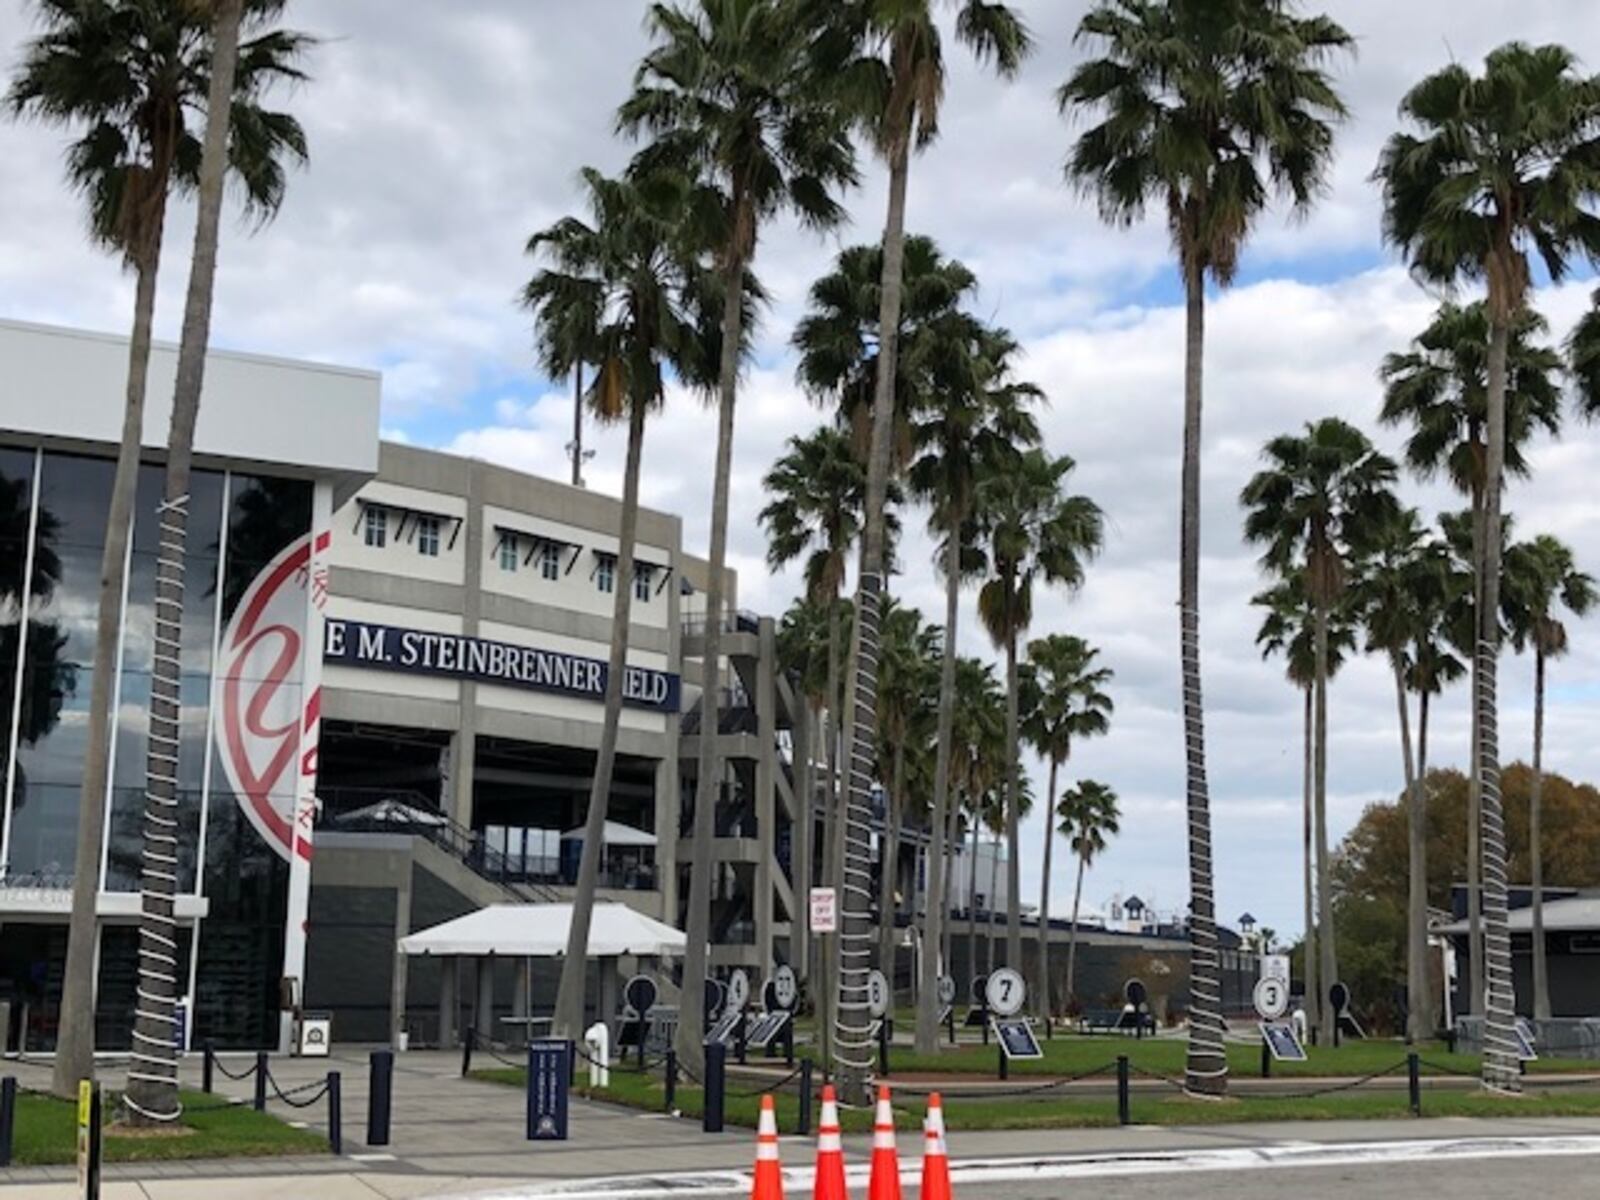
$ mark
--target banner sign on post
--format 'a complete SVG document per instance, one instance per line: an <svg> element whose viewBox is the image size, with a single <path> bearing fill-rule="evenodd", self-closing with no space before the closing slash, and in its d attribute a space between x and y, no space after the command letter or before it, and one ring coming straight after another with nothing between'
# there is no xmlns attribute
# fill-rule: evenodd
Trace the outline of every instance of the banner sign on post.
<svg viewBox="0 0 1600 1200"><path fill-rule="evenodd" d="M836 933L838 928L837 915L837 894L835 889L830 887L813 887L810 891L809 901L810 929L812 933Z"/></svg>
<svg viewBox="0 0 1600 1200"><path fill-rule="evenodd" d="M570 1071L567 1041L558 1039L539 1039L530 1043L528 1049L527 1140L566 1140L568 1135L568 1094Z"/></svg>

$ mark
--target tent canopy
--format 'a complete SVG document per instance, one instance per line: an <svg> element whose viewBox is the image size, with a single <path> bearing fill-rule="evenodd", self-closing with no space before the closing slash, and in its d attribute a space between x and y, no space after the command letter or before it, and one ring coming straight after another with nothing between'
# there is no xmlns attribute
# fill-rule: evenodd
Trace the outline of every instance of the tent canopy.
<svg viewBox="0 0 1600 1200"><path fill-rule="evenodd" d="M573 906L569 903L493 905L399 939L400 951L408 955L479 957L492 954L509 958L548 958L565 956ZM588 944L589 958L678 955L684 951L686 934L617 902L598 902L594 905Z"/></svg>
<svg viewBox="0 0 1600 1200"><path fill-rule="evenodd" d="M603 823L602 846L640 847L653 847L657 845L657 838L649 832L618 822L607 820ZM561 841L582 841L586 831L582 826L562 834Z"/></svg>

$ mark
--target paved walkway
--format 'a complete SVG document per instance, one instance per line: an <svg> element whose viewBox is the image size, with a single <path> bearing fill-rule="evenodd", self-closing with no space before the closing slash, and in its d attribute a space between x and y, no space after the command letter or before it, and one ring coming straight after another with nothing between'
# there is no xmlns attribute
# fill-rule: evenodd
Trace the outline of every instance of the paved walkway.
<svg viewBox="0 0 1600 1200"><path fill-rule="evenodd" d="M366 1146L367 1058L364 1052L343 1049L330 1060L276 1060L273 1075L285 1091L338 1068L344 1079L345 1156L111 1165L105 1169L104 1200L302 1200L405 1200L507 1190L514 1184L615 1176L749 1168L754 1138L744 1129L706 1136L696 1123L576 1100L571 1105L571 1140L561 1143L524 1141L522 1093L503 1086L460 1079L457 1054L413 1053L396 1057L392 1146L380 1148ZM1600 1119L1537 1119L1506 1121L1455 1119L1382 1122L1325 1122L1196 1127L1029 1131L956 1134L950 1152L959 1159L1048 1154L1113 1154L1296 1142L1382 1141L1477 1136L1600 1135ZM0 1173L5 1200L68 1200L76 1195L71 1168L20 1168ZM808 1139L783 1138L784 1167L809 1167L813 1151ZM324 1129L325 1105L299 1113L275 1101L268 1106L276 1115ZM48 1083L48 1064L9 1064L25 1087ZM248 1103L252 1085L218 1078L218 1092ZM851 1162L865 1162L871 1139L851 1136L845 1146ZM199 1086L199 1057L184 1062L184 1083ZM913 1160L921 1149L902 1137L904 1156ZM244 1069L249 1058L226 1058L230 1070ZM107 1067L102 1078L116 1081L119 1068Z"/></svg>

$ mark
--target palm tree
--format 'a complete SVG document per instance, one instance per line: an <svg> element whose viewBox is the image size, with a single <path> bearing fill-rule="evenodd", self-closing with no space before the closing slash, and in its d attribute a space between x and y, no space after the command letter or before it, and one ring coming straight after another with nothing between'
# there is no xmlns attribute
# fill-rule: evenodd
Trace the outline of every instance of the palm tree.
<svg viewBox="0 0 1600 1200"><path fill-rule="evenodd" d="M1314 616L1314 748L1313 779L1321 937L1319 970L1325 987L1337 978L1326 818L1328 631L1333 610L1344 595L1352 564L1398 505L1390 489L1398 470L1358 429L1335 417L1308 424L1304 436L1283 435L1269 441L1262 454L1267 464L1243 489L1240 502L1246 509L1245 539L1265 546L1262 566L1284 578L1304 571L1304 583ZM1320 1006L1322 1039L1332 1044L1334 1014L1330 1006Z"/></svg>
<svg viewBox="0 0 1600 1200"><path fill-rule="evenodd" d="M879 777L886 785L884 831L880 855L879 931L878 962L893 990L897 875L902 825L911 801L909 783L933 738L936 715L935 681L941 653L942 630L923 624L920 611L902 606L891 600L885 608L879 669L880 701L877 707Z"/></svg>
<svg viewBox="0 0 1600 1200"><path fill-rule="evenodd" d="M980 565L974 557L971 515L974 492L988 471L1016 448L1037 445L1041 438L1032 405L1043 396L1035 386L1014 380L1011 363L1018 349L1008 332L972 325L968 336L939 336L924 403L918 406L911 438L917 454L907 473L912 491L930 505L930 529L944 537L940 552L946 591L945 637L940 675L938 724L924 940L927 946L944 944L939 927L948 922L950 908L942 852L950 806L951 760L957 704L956 635L962 578ZM932 954L925 955L919 987L916 1043L919 1053L934 1053L938 1047L938 963Z"/></svg>
<svg viewBox="0 0 1600 1200"><path fill-rule="evenodd" d="M1316 673L1316 616L1307 592L1304 572L1297 572L1252 597L1251 603L1265 610L1256 639L1264 658L1283 655L1287 679L1303 694L1303 819L1302 823L1305 974L1304 1010L1311 1028L1318 1028L1321 999L1318 976L1315 873L1317 869L1314 838L1314 772L1316 733L1314 707ZM1327 678L1335 676L1355 647L1355 631L1348 605L1337 605L1330 615L1327 640Z"/></svg>
<svg viewBox="0 0 1600 1200"><path fill-rule="evenodd" d="M815 26L797 6L780 0L696 0L682 5L652 4L646 22L655 43L637 69L634 92L618 111L618 129L655 138L642 154L646 161L688 170L720 194L711 226L722 296L717 453L712 502L702 681L703 729L715 730L734 418L743 329L746 272L754 257L762 223L787 210L815 229L833 227L844 215L832 192L856 182L854 151L814 63ZM716 737L700 737L691 880L678 1053L692 1070L702 1062L703 995L699 983L706 970L715 802L721 775Z"/></svg>
<svg viewBox="0 0 1600 1200"><path fill-rule="evenodd" d="M612 626L601 738L591 785L566 953L562 967L553 1027L559 1036L576 1037L583 1025L588 945L621 717L632 598L643 438L648 415L662 406L668 372L704 387L709 382L698 331L707 285L677 215L692 202L690 182L678 176L607 178L591 168L581 172L590 219L567 217L531 236L527 249L546 263L526 285L521 301L532 313L545 364L554 371L574 364L577 346L598 367L587 400L596 418L603 423L627 422L627 442L617 558L620 585L614 588Z"/></svg>
<svg viewBox="0 0 1600 1200"><path fill-rule="evenodd" d="M1179 601L1191 892L1191 1015L1186 1087L1195 1093L1224 1094L1227 1076L1220 1002L1199 645L1200 469L1205 284L1208 278L1221 287L1232 282L1250 227L1276 191L1301 212L1308 210L1322 183L1332 152L1332 126L1346 111L1323 66L1334 53L1352 47L1350 35L1327 17L1300 18L1291 0L1101 0L1079 23L1077 38L1103 54L1080 65L1056 95L1063 111L1093 111L1100 119L1077 140L1066 167L1067 178L1097 199L1104 220L1124 227L1142 219L1148 205L1164 207L1187 298Z"/></svg>
<svg viewBox="0 0 1600 1200"><path fill-rule="evenodd" d="M1119 833L1119 811L1117 794L1107 784L1084 778L1077 787L1067 789L1056 805L1055 816L1059 823L1055 831L1046 830L1047 841L1054 841L1054 831L1066 837L1077 859L1077 869L1069 941L1066 986L1069 1007L1075 1004L1075 955L1083 875L1093 859L1106 849L1107 839Z"/></svg>
<svg viewBox="0 0 1600 1200"><path fill-rule="evenodd" d="M1423 776L1416 768L1409 719L1409 697L1418 647L1435 631L1449 585L1448 557L1424 529L1414 508L1396 511L1374 534L1368 557L1360 564L1354 589L1369 648L1385 655L1395 684L1407 805L1408 857L1407 954L1407 1040L1414 1045L1429 1037L1433 1029L1427 974L1427 885L1426 852L1427 818Z"/></svg>
<svg viewBox="0 0 1600 1200"><path fill-rule="evenodd" d="M1088 497L1064 494L1064 486L1076 463L1066 454L1055 459L1037 448L1016 455L1013 461L978 483L973 510L984 540L992 574L979 593L979 615L993 642L1005 655L1007 707L1005 765L1000 792L1008 839L1008 883L1007 962L1020 969L1022 950L1020 914L1020 811L1014 799L1020 791L1018 641L1031 624L1035 579L1075 590L1083 583L1086 562L1099 552L1103 537L1103 513Z"/></svg>
<svg viewBox="0 0 1600 1200"><path fill-rule="evenodd" d="M930 0L854 0L850 3L817 5L821 26L831 34L841 32L857 56L840 75L841 92L889 168L889 191L882 259L879 328L882 332L873 394L866 519L856 608L860 616L851 652L853 695L860 704L876 703L876 641L889 558L886 549L886 507L891 468L905 243L905 215L912 144L927 145L936 136L944 86L941 40ZM1013 76L1030 45L1025 28L1009 7L994 0L960 0L956 34L983 61L992 61L1003 76ZM852 712L848 741L852 762L869 757L874 718L870 711ZM852 772L852 793L846 815L852 826L851 845L864 845L866 802L863 777ZM841 1012L853 1027L865 1028L864 989L841 977ZM854 1047L854 1061L845 1063L844 1089L865 1101L866 1045ZM865 914L846 905L845 925L865 926Z"/></svg>
<svg viewBox="0 0 1600 1200"><path fill-rule="evenodd" d="M1029 717L1021 733L1050 766L1046 796L1055 798L1059 767L1068 760L1076 740L1106 734L1114 704L1105 690L1114 676L1110 668L1095 666L1099 651L1082 639L1071 635L1055 634L1030 642L1027 649L1033 696L1026 698ZM1043 854L1036 995L1047 1022L1056 1010L1051 1003L1048 948L1053 837L1047 812ZM1069 940L1068 994L1071 995L1071 944ZM1076 936L1077 906L1075 899L1071 940Z"/></svg>
<svg viewBox="0 0 1600 1200"><path fill-rule="evenodd" d="M160 1125L177 1121L182 1112L177 1079L175 954L177 933L175 890L179 848L176 781L172 767L179 757L181 710L179 668L189 489L194 433L204 378L219 239L219 226L230 143L231 103L240 49L243 0L215 0L205 124L197 186L197 219L171 412L156 569L154 645L146 773L135 1027L124 1102L135 1125Z"/></svg>
<svg viewBox="0 0 1600 1200"><path fill-rule="evenodd" d="M864 501L865 473L846 435L824 425L805 438L791 437L788 452L775 463L763 482L770 500L758 517L768 535L767 562L775 571L805 554L806 595L827 613L825 694L827 698L828 727L824 735L828 791L824 811L825 882L834 882L831 850L836 817L838 724L842 619L840 597L850 550L859 537ZM802 828L799 860L810 870L812 821L809 795L802 800ZM824 1005L831 1002L827 980L831 962L824 966Z"/></svg>
<svg viewBox="0 0 1600 1200"><path fill-rule="evenodd" d="M1473 653L1475 754L1481 808L1486 1037L1482 1068L1484 1086L1499 1091L1520 1091L1506 906L1504 825L1500 790L1496 688L1501 574L1501 488L1506 468L1508 353L1511 330L1525 311L1531 286L1528 253L1535 250L1553 281L1563 278L1573 254L1600 259L1600 235L1592 209L1600 189L1600 78L1576 75L1574 55L1563 47L1510 43L1488 54L1481 78L1455 63L1416 84L1401 101L1401 114L1422 133L1395 133L1385 146L1376 174L1384 186L1384 238L1401 250L1414 274L1432 284L1451 288L1463 281L1484 282L1489 320L1483 500L1477 561L1478 626Z"/></svg>
<svg viewBox="0 0 1600 1200"><path fill-rule="evenodd" d="M971 657L960 657L955 666L955 703L949 759L949 791L961 797L961 809L973 839L973 857L968 876L968 967L976 971L976 938L977 846L984 804L994 773L993 766L1004 752L1005 699L991 665ZM958 807L952 804L952 818ZM930 905L936 898L930 891Z"/></svg>
<svg viewBox="0 0 1600 1200"><path fill-rule="evenodd" d="M1486 489L1488 360L1490 328L1488 305L1480 300L1464 306L1445 302L1407 352L1386 355L1380 373L1386 389L1380 418L1384 423L1410 426L1404 452L1408 467L1424 481L1443 473L1456 490L1470 499L1472 519L1468 572L1474 572L1481 545ZM1547 330L1541 315L1526 307L1514 320L1507 333L1504 470L1520 478L1530 473L1525 450L1536 433L1559 433L1562 361L1555 351L1538 340ZM1470 789L1467 868L1471 996L1483 996L1478 788L1475 772ZM1472 636L1462 642L1470 658Z"/></svg>
<svg viewBox="0 0 1600 1200"><path fill-rule="evenodd" d="M1562 606L1578 618L1588 614L1598 598L1594 578L1577 569L1571 549L1551 535L1539 535L1530 542L1507 547L1505 569L1507 587L1518 592L1514 604L1521 617L1512 626L1512 641L1519 652L1531 645L1535 662L1535 695L1532 764L1533 775L1529 806L1529 840L1531 867L1534 1018L1548 1021L1551 1011L1543 918L1543 853L1541 831L1542 765L1546 660L1563 656L1569 647L1567 630L1557 613Z"/></svg>
<svg viewBox="0 0 1600 1200"><path fill-rule="evenodd" d="M68 181L86 198L91 240L119 255L136 279L123 420L100 572L101 586L75 858L75 880L53 1087L59 1095L76 1095L79 1079L92 1078L95 914L115 660L128 537L131 529L157 283L167 203L173 192L190 193L197 187L202 147L191 120L205 105L211 71L208 12L203 6L135 3L124 0L38 0L44 30L28 44L5 100L13 115L35 117L70 128L77 135L66 152ZM259 107L260 96L272 82L302 79L297 63L312 39L290 31L263 28L282 5L272 0L250 0L246 7L247 39L234 85L231 169L243 187L247 210L260 221L275 214L284 193L283 161L305 158L305 137L294 117Z"/></svg>

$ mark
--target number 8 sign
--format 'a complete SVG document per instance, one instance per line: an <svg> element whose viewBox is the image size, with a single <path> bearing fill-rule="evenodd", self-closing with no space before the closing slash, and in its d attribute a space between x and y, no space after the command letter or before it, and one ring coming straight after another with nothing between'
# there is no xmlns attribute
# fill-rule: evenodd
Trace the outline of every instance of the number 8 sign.
<svg viewBox="0 0 1600 1200"><path fill-rule="evenodd" d="M991 1013L1004 1017L1013 1016L1021 1010L1025 1001L1025 985L1021 976L1014 968L1002 967L989 974L985 991L987 1007Z"/></svg>

